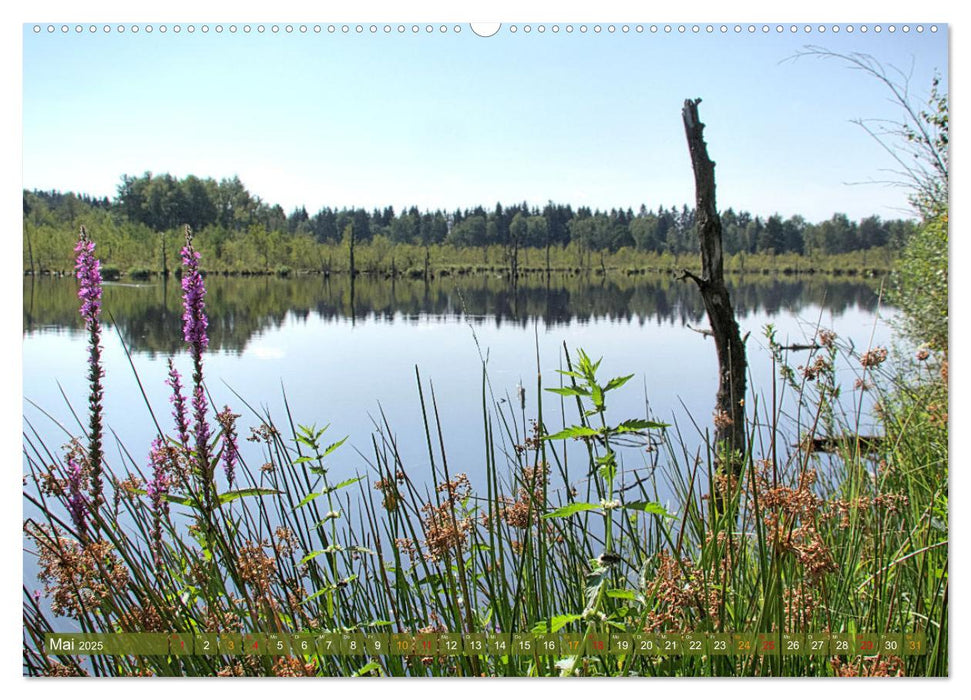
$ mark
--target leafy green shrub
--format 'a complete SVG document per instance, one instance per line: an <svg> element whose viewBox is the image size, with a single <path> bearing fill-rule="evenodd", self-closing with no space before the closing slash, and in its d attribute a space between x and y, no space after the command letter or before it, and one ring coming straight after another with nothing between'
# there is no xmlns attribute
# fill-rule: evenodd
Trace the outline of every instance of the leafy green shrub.
<svg viewBox="0 0 971 700"><path fill-rule="evenodd" d="M944 213L932 218L912 237L903 251L891 293L891 300L903 313L901 329L915 341L926 344L934 350L946 351L948 344L948 215Z"/></svg>

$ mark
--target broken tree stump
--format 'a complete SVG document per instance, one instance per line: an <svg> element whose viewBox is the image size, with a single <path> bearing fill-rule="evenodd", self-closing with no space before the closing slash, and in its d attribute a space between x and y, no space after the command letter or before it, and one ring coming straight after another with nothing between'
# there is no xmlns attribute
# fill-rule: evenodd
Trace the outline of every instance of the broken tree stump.
<svg viewBox="0 0 971 700"><path fill-rule="evenodd" d="M697 227L700 241L702 272L700 277L686 269L679 276L692 279L698 287L703 299L716 347L719 370L715 417L715 440L719 450L719 466L724 471L740 474L746 447L745 419L746 367L745 348L724 279L721 221L716 207L714 163L709 157L703 135L704 124L699 121L698 110L699 99L685 100L682 115L695 178ZM725 456L731 464L724 464Z"/></svg>

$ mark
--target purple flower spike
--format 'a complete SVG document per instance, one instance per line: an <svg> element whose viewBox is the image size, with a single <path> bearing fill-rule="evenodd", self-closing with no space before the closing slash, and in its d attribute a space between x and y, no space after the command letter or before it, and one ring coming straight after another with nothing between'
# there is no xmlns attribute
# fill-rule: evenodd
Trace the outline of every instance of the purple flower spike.
<svg viewBox="0 0 971 700"><path fill-rule="evenodd" d="M95 243L88 238L85 227L81 226L79 240L75 249L76 257L76 275L79 282L78 296L80 303L80 313L84 319L89 338L89 441L87 458L90 465L90 477L91 509L97 509L102 500L103 487L102 482L103 387L101 381L104 375L101 359L101 336L100 316L102 293L102 280L99 261L95 254Z"/></svg>
<svg viewBox="0 0 971 700"><path fill-rule="evenodd" d="M193 248L191 227L185 226L185 245L181 252L183 267L182 287L183 291L183 328L184 338L189 345L193 364L193 384L192 407L194 421L195 447L202 484L204 510L211 513L213 490L213 466L210 462L209 442L210 430L207 420L207 404L203 382L203 353L208 345L208 325L204 300L206 292L203 278L198 267L199 254Z"/></svg>
<svg viewBox="0 0 971 700"><path fill-rule="evenodd" d="M66 505L76 529L79 535L84 536L87 530L88 504L84 494L84 473L82 463L73 455L68 455L66 459L67 463L67 486L68 496Z"/></svg>
<svg viewBox="0 0 971 700"><path fill-rule="evenodd" d="M172 395L170 399L173 405L173 417L174 417L179 440L184 449L188 450L189 444L189 425L185 399L182 392L181 375L175 367L172 359L168 359L169 377L165 382L172 390Z"/></svg>
<svg viewBox="0 0 971 700"><path fill-rule="evenodd" d="M239 453L238 440L236 430L236 420L240 415L232 413L229 407L225 406L222 412L217 413L216 418L222 429L222 439L223 443L222 458L224 471L230 486L232 485Z"/></svg>
<svg viewBox="0 0 971 700"><path fill-rule="evenodd" d="M186 243L181 252L183 271L182 281L184 314L183 315L183 326L184 340L194 348L202 350L208 347L208 322L205 310L205 299L206 291L203 278L198 267L198 262L201 256L192 246L191 228L186 227Z"/></svg>
<svg viewBox="0 0 971 700"><path fill-rule="evenodd" d="M150 454L150 461L153 476L151 481L146 486L146 493L152 502L153 508L157 513L167 514L169 509L165 497L168 493L171 481L169 476L171 456L170 449L165 446L161 438L154 438Z"/></svg>
<svg viewBox="0 0 971 700"><path fill-rule="evenodd" d="M210 429L206 417L208 404L205 396L205 392L202 383L197 383L194 389L192 402L195 425L194 427L195 431L196 449L200 460L204 469L208 470L208 457L210 433Z"/></svg>
<svg viewBox="0 0 971 700"><path fill-rule="evenodd" d="M76 275L80 285L78 293L79 300L81 301L80 312L88 327L99 322L102 292L102 278L100 268L100 261L95 256L95 244L87 236L85 228L81 227L79 242L75 248L76 260Z"/></svg>
<svg viewBox="0 0 971 700"><path fill-rule="evenodd" d="M162 522L169 512L169 505L166 499L171 485L170 466L174 459L173 448L166 446L161 438L156 438L153 442L150 454L150 464L152 471L152 479L146 484L146 493L151 501L153 514L152 523L152 548L156 567L161 569L162 535Z"/></svg>

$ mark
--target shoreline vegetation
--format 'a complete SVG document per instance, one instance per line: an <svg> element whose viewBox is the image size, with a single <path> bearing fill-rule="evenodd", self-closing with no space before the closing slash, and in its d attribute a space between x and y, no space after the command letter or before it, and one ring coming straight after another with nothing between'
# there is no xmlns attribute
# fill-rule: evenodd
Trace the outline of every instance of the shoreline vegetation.
<svg viewBox="0 0 971 700"><path fill-rule="evenodd" d="M525 402L500 402L482 360L483 484L450 466L432 385L416 370L418 399L412 427L427 437L427 460L405 461L396 449L395 428L382 419L373 430L371 454L349 455L342 438L288 414L276 422L267 411L239 413L208 404L205 365L211 334L201 256L188 233L181 254L182 337L191 367L169 365L170 411L154 413L159 433L152 445L126 446L120 462L103 451L102 276L94 242L83 230L76 249L77 299L88 338L86 427L64 448L44 444L37 429L25 420L24 547L36 563L41 590L24 581L24 674L52 676L936 676L948 674L947 355L926 349L896 369L882 347L853 350L830 329L818 328L808 354L793 356L764 329L778 374L776 387L757 387L746 415L747 448L734 475L719 473L715 444L691 459L678 426L660 424L650 415L608 419L607 405L634 375L606 379L600 361L565 347L560 377L536 377L537 413L527 414ZM83 656L43 651L45 635L69 626L93 633L242 634L455 634L572 633L580 640L577 652L517 655L487 650L465 656L365 654L345 657L317 651L272 657L234 654ZM904 634L926 635L924 654L866 653L867 648L794 656L763 649L737 656L604 654L582 643L594 636L695 632L772 634L782 640L822 632L901 642ZM856 367L854 391L877 392L884 439L865 443L858 436L862 402L845 414L839 396L850 377L836 370L838 357ZM675 495L671 504L659 503L661 484ZM820 438L829 445L824 455L813 447ZM632 479L640 466L652 476Z"/></svg>
<svg viewBox="0 0 971 700"><path fill-rule="evenodd" d="M807 276L811 275L872 278L884 276L893 271L897 254L882 248L869 251L869 256L860 252L812 256L796 255L738 254L725 258L725 274L732 277L759 276ZM429 267L411 265L399 268L396 260L374 260L385 256L377 255L367 246L361 246L359 261L355 263L354 276L370 276L386 279L432 279L444 277L482 275L511 278L512 266L504 263L471 262L459 251L429 250ZM562 262L547 267L543 266L520 265L516 270L516 279L555 275L604 277L609 276L676 275L697 265L697 255L633 254L623 250L605 257L591 268ZM348 259L340 259L338 250L329 250L323 268L295 267L283 264L270 268L206 267L202 274L233 277L342 275L347 276L351 272ZM163 271L160 267L136 266L124 269L108 264L103 266L104 279L109 282L123 279L136 280L179 276L178 269ZM59 269L33 270L26 268L23 275L63 277L72 275L69 270ZM403 263L410 263L414 257L401 250ZM500 256L486 253L478 258L487 260ZM561 259L569 255L569 251L562 251ZM537 257L544 251L536 249Z"/></svg>
<svg viewBox="0 0 971 700"><path fill-rule="evenodd" d="M437 275L500 274L515 280L524 275L560 273L620 274L677 273L697 265L696 211L690 206L600 210L553 203L533 207L526 203L467 209L420 211L415 207L373 209L324 207L312 216L301 206L287 215L279 205L271 206L249 192L240 180L145 174L138 177L124 176L114 199L53 191L24 191L23 268L26 274L64 274L72 269L70 232L82 224L98 231L106 279L133 278L173 274L179 269L176 258L183 223L191 224L208 273L243 275L337 274L344 273L382 275L391 278L431 278ZM840 213L815 224L800 216L760 216L730 208L720 212L727 274L826 274L871 276L889 271L918 224L910 219L884 220L874 215L855 221Z"/></svg>

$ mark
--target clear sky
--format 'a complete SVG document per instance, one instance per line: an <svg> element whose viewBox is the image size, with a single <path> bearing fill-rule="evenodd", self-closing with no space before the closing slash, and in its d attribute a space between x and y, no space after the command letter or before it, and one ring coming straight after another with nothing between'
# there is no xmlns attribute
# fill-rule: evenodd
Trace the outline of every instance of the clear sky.
<svg viewBox="0 0 971 700"><path fill-rule="evenodd" d="M906 215L906 192L885 185L856 183L887 179L893 161L852 119L900 116L878 82L837 62L810 57L785 61L810 43L841 52L861 52L910 72L913 94L925 97L934 69L947 76L947 30L888 34L775 32L708 34L620 31L558 33L504 29L491 38L476 37L464 23L461 32L399 33L354 33L284 33L229 33L227 23L222 34L138 32L33 33L31 24L24 27L23 108L23 187L114 195L122 174L163 173L220 178L238 175L252 193L289 211L302 204L312 213L324 206L451 208L526 201L541 206L546 200L601 208L692 204L693 183L680 114L683 99L698 96L711 156L717 162L718 206L822 219L839 210L854 219L874 213L887 218Z"/></svg>

